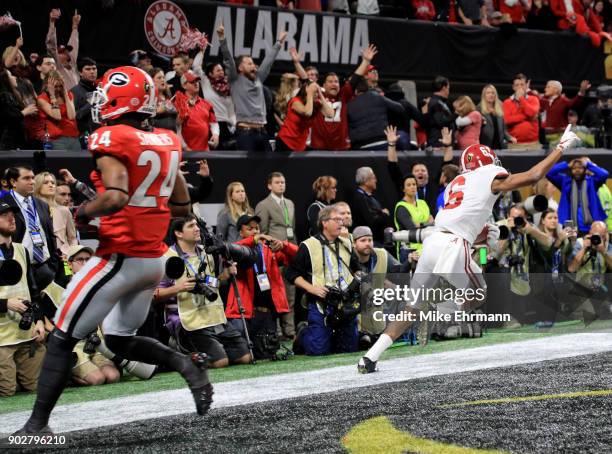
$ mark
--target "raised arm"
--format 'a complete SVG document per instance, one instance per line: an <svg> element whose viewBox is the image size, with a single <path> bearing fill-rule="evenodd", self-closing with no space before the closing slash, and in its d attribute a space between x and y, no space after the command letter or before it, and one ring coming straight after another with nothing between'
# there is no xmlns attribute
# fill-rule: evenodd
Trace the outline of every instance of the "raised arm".
<svg viewBox="0 0 612 454"><path fill-rule="evenodd" d="M16 56L20 49L23 45L23 38L19 36L16 40L15 44L12 48L10 52L5 57L3 62L5 67L7 68L11 68L15 59Z"/></svg>
<svg viewBox="0 0 612 454"><path fill-rule="evenodd" d="M278 39L270 52L266 51L266 55L260 66L258 71L257 76L262 83L266 80L271 70L273 64L287 36L287 31L282 31L279 35Z"/></svg>
<svg viewBox="0 0 612 454"><path fill-rule="evenodd" d="M290 48L289 51L294 65L295 71L299 78L303 80L308 79L307 73L301 63L301 56L295 48Z"/></svg>
<svg viewBox="0 0 612 454"><path fill-rule="evenodd" d="M491 190L493 193L509 191L534 184L544 177L551 168L560 158L565 151L579 142L579 138L570 130L571 126L568 125L557 147L544 159L527 171L508 176L502 180L494 180L491 185Z"/></svg>
<svg viewBox="0 0 612 454"><path fill-rule="evenodd" d="M172 217L183 217L188 215L191 211L191 202L187 184L183 174L179 171L176 178L173 190L168 202L171 212Z"/></svg>
<svg viewBox="0 0 612 454"><path fill-rule="evenodd" d="M369 44L368 47L363 49L362 54L362 60L361 62L355 71L355 74L363 76L367 73L367 69L378 52L377 48L373 44Z"/></svg>
<svg viewBox="0 0 612 454"><path fill-rule="evenodd" d="M605 169L596 165L587 157L585 165L587 170L593 173L593 178L596 189L597 188L606 182L610 173Z"/></svg>
<svg viewBox="0 0 612 454"><path fill-rule="evenodd" d="M57 38L56 31L55 22L60 16L60 9L52 9L50 13L49 29L46 38L46 47L47 51L50 55L54 57L56 64L59 64L59 61L57 57Z"/></svg>
<svg viewBox="0 0 612 454"><path fill-rule="evenodd" d="M72 51L70 53L71 60L76 64L78 59L79 49L79 36L78 27L80 23L81 18L76 9L72 19L72 29L70 37L68 43L68 45L72 47Z"/></svg>
<svg viewBox="0 0 612 454"><path fill-rule="evenodd" d="M216 31L219 38L220 45L220 49L223 57L223 62L228 74L229 81L237 80L238 74L235 62L233 57L229 49L227 42L225 38L224 24L220 23Z"/></svg>

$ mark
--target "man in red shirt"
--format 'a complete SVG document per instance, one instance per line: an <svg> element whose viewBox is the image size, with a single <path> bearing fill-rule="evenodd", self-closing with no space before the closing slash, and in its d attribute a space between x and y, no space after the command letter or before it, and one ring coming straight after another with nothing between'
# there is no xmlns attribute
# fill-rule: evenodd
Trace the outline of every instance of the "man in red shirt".
<svg viewBox="0 0 612 454"><path fill-rule="evenodd" d="M567 124L567 112L571 109L576 108L584 99L586 92L591 85L588 80L582 80L577 96L571 99L567 98L562 92L562 85L559 81L549 80L545 86L544 93L540 98L540 111L542 115L541 127L545 128L547 134L552 133L562 133Z"/></svg>
<svg viewBox="0 0 612 454"><path fill-rule="evenodd" d="M504 119L508 129L508 133L517 139L517 144L509 144L509 147L520 148L541 148L538 140L539 130L538 119L538 115L540 108L540 103L538 97L532 94L528 94L527 77L522 74L517 74L513 80L513 86L514 94L503 102L503 106Z"/></svg>
<svg viewBox="0 0 612 454"><path fill-rule="evenodd" d="M179 169L181 158L180 142L174 132L163 129L150 129L146 120L156 112L156 90L152 78L139 68L126 66L107 71L92 98L92 116L95 122L112 122L111 126L102 126L89 136L88 147L96 162L96 169L93 173L98 196L88 203L80 206L74 215L81 226L96 217L100 218L99 238L100 244L95 256L74 276L63 295L54 320L55 328L47 341L47 350L39 380L36 402L31 416L19 434L49 433L48 419L69 378L72 365L72 351L77 342L102 325L107 347L125 359L163 365L182 374L193 394L198 414L206 414L212 402L212 388L206 370L202 370L206 357L200 354L184 355L165 346L155 339L135 335L136 331L147 317L154 291L164 274L167 247L163 241L171 215L184 216L189 213L190 203L187 185Z"/></svg>
<svg viewBox="0 0 612 454"><path fill-rule="evenodd" d="M329 102L334 110L334 115L328 118L320 111L315 114L311 131L311 147L315 150L348 150L350 146L347 111L346 106L349 101L354 98L354 89L360 79L364 77L373 59L378 52L376 47L371 44L362 51L362 61L348 81L341 88L338 75L334 73L329 73L325 75L322 87L325 99ZM291 54L297 72L301 79L308 79L306 72L300 63L300 55L292 48Z"/></svg>
<svg viewBox="0 0 612 454"><path fill-rule="evenodd" d="M214 149L218 146L220 130L213 108L212 104L205 100L199 96L199 85L200 77L190 70L181 75L181 83L185 93L177 92L174 101L178 114L177 120L180 125L180 132L186 146L186 151L194 150L201 151L209 151L209 146Z"/></svg>

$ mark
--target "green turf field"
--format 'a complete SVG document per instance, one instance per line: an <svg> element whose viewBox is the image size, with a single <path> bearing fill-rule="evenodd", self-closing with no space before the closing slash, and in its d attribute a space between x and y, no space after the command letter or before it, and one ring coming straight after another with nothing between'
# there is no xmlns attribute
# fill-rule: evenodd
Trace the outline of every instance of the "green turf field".
<svg viewBox="0 0 612 454"><path fill-rule="evenodd" d="M381 358L386 359L442 352L531 339L541 336L548 336L585 331L584 324L577 321L560 323L550 330L536 330L533 325L509 330L494 329L486 332L482 338L452 340L439 342L431 341L426 347L408 346L402 342L397 342ZM262 361L255 365L241 365L211 371L211 379L214 383L259 377L267 375L298 372L355 364L364 352L358 352L350 354L340 354L318 357L294 356L285 361ZM177 389L185 386L184 381L177 373L160 373L148 381L143 381L127 376L120 383L95 387L80 388L72 387L66 389L59 401L59 405L87 401L107 399L143 393ZM35 398L33 393L21 393L9 398L0 398L0 414L16 411L31 409ZM594 322L588 327L588 331L599 330L609 330L612 326L612 320Z"/></svg>

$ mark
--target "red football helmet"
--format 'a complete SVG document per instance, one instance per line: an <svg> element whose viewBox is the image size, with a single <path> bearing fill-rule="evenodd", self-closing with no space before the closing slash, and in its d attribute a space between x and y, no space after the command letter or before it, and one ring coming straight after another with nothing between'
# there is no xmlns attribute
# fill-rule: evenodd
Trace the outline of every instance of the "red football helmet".
<svg viewBox="0 0 612 454"><path fill-rule="evenodd" d="M463 152L460 159L460 164L461 172L468 172L487 165L496 165L501 166L501 163L494 151L487 146L480 144L473 144L466 148Z"/></svg>
<svg viewBox="0 0 612 454"><path fill-rule="evenodd" d="M92 97L92 120L98 124L105 120L115 119L128 112L137 112L152 116L156 113L157 90L152 79L146 72L136 67L130 66L123 66L109 70L105 73Z"/></svg>

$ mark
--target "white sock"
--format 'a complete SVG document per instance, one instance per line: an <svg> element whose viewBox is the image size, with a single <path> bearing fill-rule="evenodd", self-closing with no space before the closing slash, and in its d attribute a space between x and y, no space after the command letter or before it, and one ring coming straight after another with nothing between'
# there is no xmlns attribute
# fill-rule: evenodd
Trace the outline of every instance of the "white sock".
<svg viewBox="0 0 612 454"><path fill-rule="evenodd" d="M386 334L383 333L376 342L365 355L369 359L372 361L378 361L383 352L393 344L392 338Z"/></svg>

